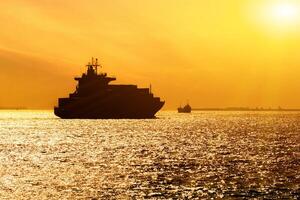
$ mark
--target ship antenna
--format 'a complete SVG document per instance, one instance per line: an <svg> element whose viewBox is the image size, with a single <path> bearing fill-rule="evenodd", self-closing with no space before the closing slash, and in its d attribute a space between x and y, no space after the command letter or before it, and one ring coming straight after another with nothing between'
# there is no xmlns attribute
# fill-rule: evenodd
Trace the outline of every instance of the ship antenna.
<svg viewBox="0 0 300 200"><path fill-rule="evenodd" d="M90 67L91 66L91 62L88 62L87 67Z"/></svg>
<svg viewBox="0 0 300 200"><path fill-rule="evenodd" d="M98 58L96 58L96 62L95 66L100 67L102 67L101 64L98 64Z"/></svg>
<svg viewBox="0 0 300 200"><path fill-rule="evenodd" d="M96 65L96 74L98 74L98 65L99 67L98 62L98 58L96 58L95 67Z"/></svg>
<svg viewBox="0 0 300 200"><path fill-rule="evenodd" d="M150 82L150 94L152 94L152 84Z"/></svg>

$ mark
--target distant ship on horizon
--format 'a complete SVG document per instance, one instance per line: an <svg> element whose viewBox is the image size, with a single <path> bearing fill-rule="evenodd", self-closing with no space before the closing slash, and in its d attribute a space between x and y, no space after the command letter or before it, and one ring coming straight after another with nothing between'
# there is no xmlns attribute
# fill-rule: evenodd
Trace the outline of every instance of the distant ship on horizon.
<svg viewBox="0 0 300 200"><path fill-rule="evenodd" d="M178 113L191 113L192 109L190 105L187 103L184 107L180 106L178 109Z"/></svg>
<svg viewBox="0 0 300 200"><path fill-rule="evenodd" d="M98 67L100 67L97 60L92 59L92 62L87 65L87 72L80 77L76 77L75 79L78 83L75 92L70 94L68 98L59 98L58 103L58 107L53 108L55 115L61 118L68 119L139 119L154 118L156 113L162 108L165 102L161 101L159 97L154 97L150 88L139 88L135 85L111 85L110 82L117 79L113 77L108 77L106 73L98 73Z"/></svg>

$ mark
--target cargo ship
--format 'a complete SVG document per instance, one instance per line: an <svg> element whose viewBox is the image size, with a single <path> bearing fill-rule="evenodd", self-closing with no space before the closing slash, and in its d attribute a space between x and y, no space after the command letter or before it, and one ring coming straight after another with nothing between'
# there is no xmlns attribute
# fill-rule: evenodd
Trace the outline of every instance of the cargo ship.
<svg viewBox="0 0 300 200"><path fill-rule="evenodd" d="M75 79L78 83L75 92L71 93L68 98L58 98L58 106L54 108L54 114L59 117L65 119L140 119L155 118L155 114L164 106L165 102L158 97L154 97L151 88L138 88L137 85L114 85L109 82L116 81L116 77L110 77L105 73L98 72L98 68L102 67L98 63L98 59L92 59L92 61L86 65L87 69L86 73L83 73L81 77L75 77Z"/></svg>

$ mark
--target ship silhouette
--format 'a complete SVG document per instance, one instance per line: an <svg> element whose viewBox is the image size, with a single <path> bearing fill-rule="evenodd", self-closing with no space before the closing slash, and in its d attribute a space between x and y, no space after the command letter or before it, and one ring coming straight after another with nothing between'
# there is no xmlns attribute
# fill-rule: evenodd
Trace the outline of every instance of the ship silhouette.
<svg viewBox="0 0 300 200"><path fill-rule="evenodd" d="M98 73L98 67L102 67L98 63L98 59L92 59L92 62L87 65L87 72L83 73L81 77L75 77L75 79L78 83L75 92L70 94L68 98L58 98L58 107L53 108L55 115L64 119L139 119L154 118L156 113L162 108L165 102L161 101L159 97L154 97L150 88L139 88L135 85L114 85L109 83L117 79L113 77L108 77L106 73Z"/></svg>
<svg viewBox="0 0 300 200"><path fill-rule="evenodd" d="M191 113L192 109L190 105L188 104L187 104L183 107L180 106L178 109L178 113Z"/></svg>

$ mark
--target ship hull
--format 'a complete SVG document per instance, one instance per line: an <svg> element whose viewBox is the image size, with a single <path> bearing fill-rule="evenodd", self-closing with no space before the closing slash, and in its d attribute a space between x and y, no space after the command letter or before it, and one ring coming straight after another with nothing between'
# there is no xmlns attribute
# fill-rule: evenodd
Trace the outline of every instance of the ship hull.
<svg viewBox="0 0 300 200"><path fill-rule="evenodd" d="M140 99L136 97L128 97L124 96L107 98L104 99L100 97L95 96L95 97L75 99L70 99L68 104L58 107L57 106L54 110L55 115L63 119L146 119L155 118L155 114L162 108L165 102L160 101L159 98L154 98Z"/></svg>
<svg viewBox="0 0 300 200"><path fill-rule="evenodd" d="M187 110L180 108L178 108L178 113L191 113L191 109L187 109Z"/></svg>

